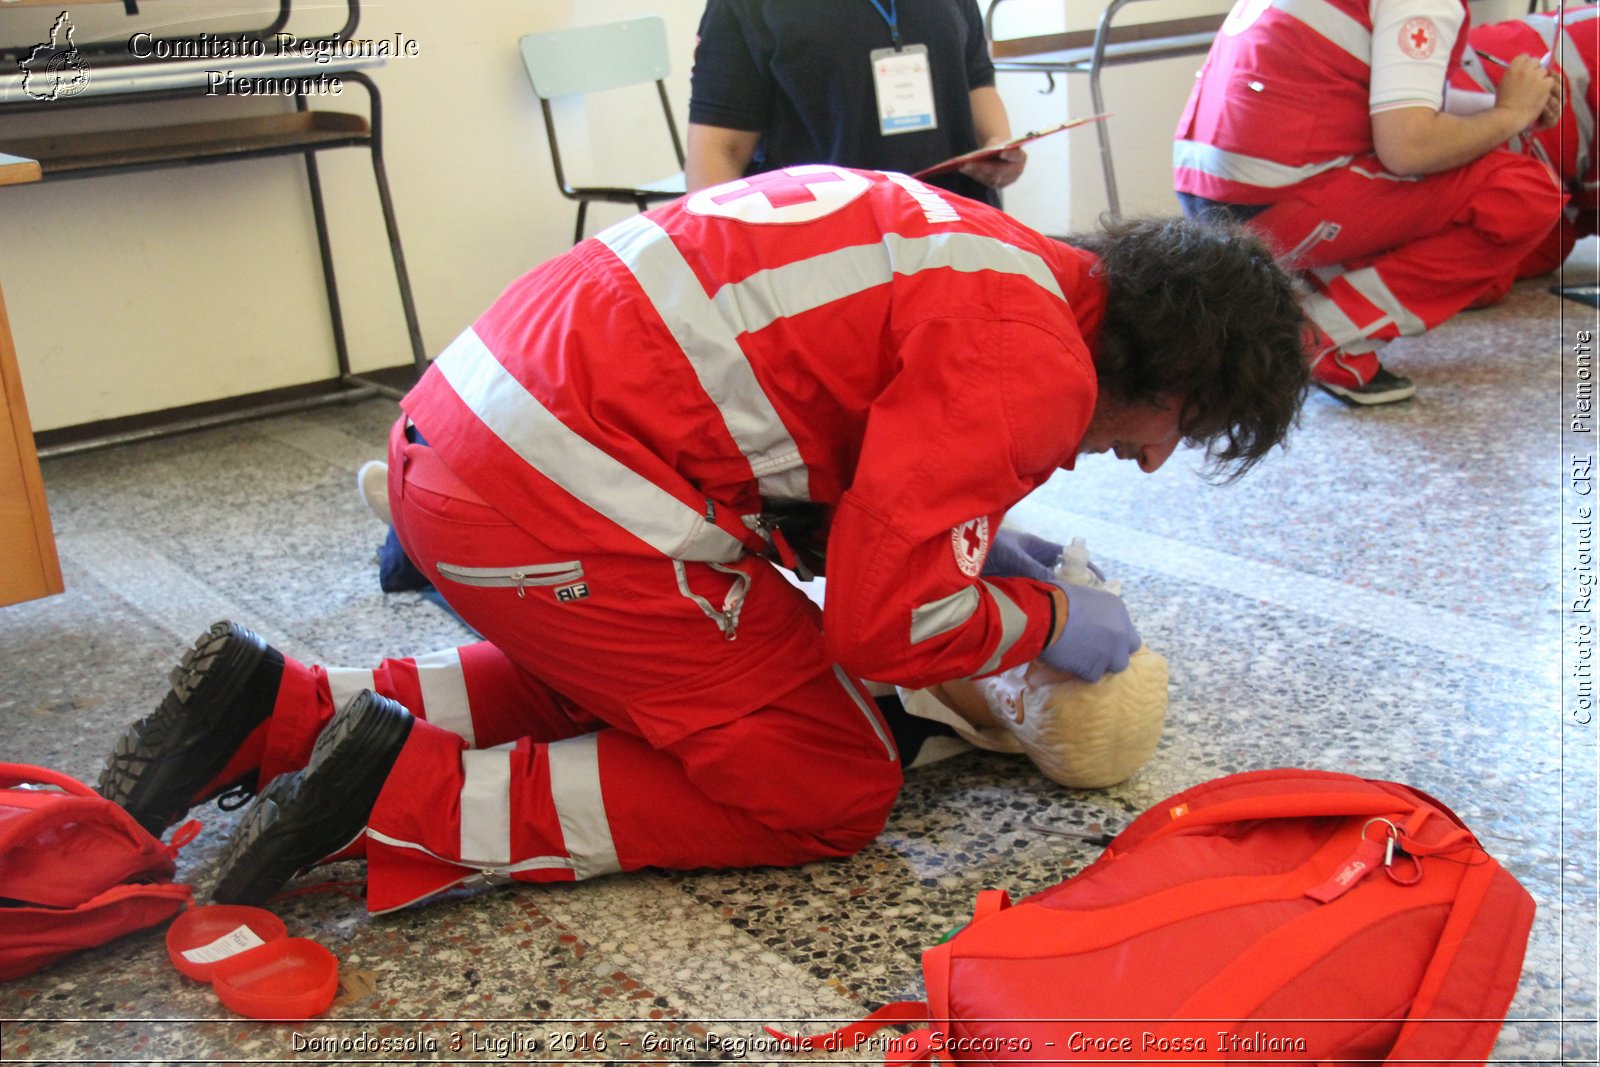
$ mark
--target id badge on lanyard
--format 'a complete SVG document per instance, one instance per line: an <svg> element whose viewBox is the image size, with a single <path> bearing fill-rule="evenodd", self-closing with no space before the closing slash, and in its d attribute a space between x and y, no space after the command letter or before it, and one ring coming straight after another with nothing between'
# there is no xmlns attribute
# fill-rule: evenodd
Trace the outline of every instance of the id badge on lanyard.
<svg viewBox="0 0 1600 1067"><path fill-rule="evenodd" d="M887 135L937 128L937 122L927 49L921 45L908 45L901 48L878 49L870 52L881 133Z"/></svg>
<svg viewBox="0 0 1600 1067"><path fill-rule="evenodd" d="M885 136L937 128L937 120L927 46L903 44L900 34L895 0L890 0L887 10L880 0L869 0L889 26L894 47L869 52L881 133Z"/></svg>

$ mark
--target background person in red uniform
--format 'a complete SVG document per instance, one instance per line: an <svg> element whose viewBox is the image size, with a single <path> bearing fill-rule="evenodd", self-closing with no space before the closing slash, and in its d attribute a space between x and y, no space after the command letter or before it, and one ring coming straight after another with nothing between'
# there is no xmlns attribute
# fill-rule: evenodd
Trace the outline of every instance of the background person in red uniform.
<svg viewBox="0 0 1600 1067"><path fill-rule="evenodd" d="M1376 352L1383 342L1434 327L1502 283L1508 267L1524 258L1555 223L1564 197L1547 167L1503 148L1508 139L1541 121L1553 122L1560 104L1555 80L1531 58L1513 61L1487 109L1453 114L1445 83L1467 44L1467 0L1237 0L1209 54L1178 126L1174 155L1176 189L1188 215L1219 212L1248 223L1269 238L1291 266L1308 272L1307 314L1317 328L1311 351L1315 383L1349 403L1368 405L1404 400L1415 394L1412 382L1381 367Z"/></svg>
<svg viewBox="0 0 1600 1067"><path fill-rule="evenodd" d="M1115 594L1014 575L1037 572L998 531L1008 509L1082 452L1109 452L1154 472L1183 440L1205 446L1220 473L1242 473L1285 437L1307 385L1294 286L1255 237L1176 219L1131 225L1069 245L1039 235L998 211L897 174L813 164L732 181L620 223L522 277L444 351L405 400L388 459L394 523L406 550L485 643L359 673L294 664L239 627L218 625L185 660L161 709L129 730L109 762L101 788L158 829L225 787L263 785L224 861L217 900L261 901L299 870L357 840L368 858L369 908L382 912L465 882L574 880L621 870L792 864L857 852L880 832L902 780L896 748L861 678L912 686L990 673L1036 658L1089 679L1124 666L1141 641ZM830 595L822 612L777 570L825 558Z"/></svg>
<svg viewBox="0 0 1600 1067"><path fill-rule="evenodd" d="M1559 18L1555 13L1536 14L1472 29L1462 67L1452 75L1452 92L1493 94L1518 55L1541 61L1550 56L1549 70L1565 81L1561 114L1558 123L1512 138L1509 148L1542 161L1557 173L1570 199L1560 221L1551 227L1545 238L1519 265L1515 278L1533 278L1557 269L1569 256L1577 239L1600 232L1600 163L1594 154L1597 90L1593 75L1600 62L1600 6L1568 4ZM1514 279L1505 278L1504 288Z"/></svg>

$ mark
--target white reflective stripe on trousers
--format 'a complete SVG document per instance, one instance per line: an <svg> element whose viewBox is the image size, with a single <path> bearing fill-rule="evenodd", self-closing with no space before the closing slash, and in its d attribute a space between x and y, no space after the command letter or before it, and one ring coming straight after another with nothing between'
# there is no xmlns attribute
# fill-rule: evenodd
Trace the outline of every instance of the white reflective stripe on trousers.
<svg viewBox="0 0 1600 1067"><path fill-rule="evenodd" d="M372 914L387 914L467 883L497 885L509 882L511 873L535 869L571 869L571 862L561 857L538 857L508 867L469 869L459 877L427 889L416 896L384 909L375 910ZM368 838L385 846L429 857L435 861L460 867L464 865L457 859L441 856L414 842L405 841L369 828L365 831Z"/></svg>
<svg viewBox="0 0 1600 1067"><path fill-rule="evenodd" d="M420 712L429 722L464 738L469 747L475 747L475 735L468 702L466 686L458 649L449 648L415 658L423 706Z"/></svg>
<svg viewBox="0 0 1600 1067"><path fill-rule="evenodd" d="M460 834L459 852L462 864L482 868L507 866L511 861L511 751L499 748L486 750L469 750L462 752L463 783L459 798Z"/></svg>
<svg viewBox="0 0 1600 1067"><path fill-rule="evenodd" d="M353 698L363 690L375 690L375 671L350 668L325 668L334 712L339 711Z"/></svg>
<svg viewBox="0 0 1600 1067"><path fill-rule="evenodd" d="M1422 319L1405 306L1392 292L1375 269L1369 267L1347 272L1337 266L1313 272L1323 286L1331 286L1340 278L1382 314L1368 322L1359 323L1324 291L1314 292L1303 301L1305 312L1336 346L1350 354L1373 350L1373 346L1359 344L1392 323L1402 336L1414 336L1425 332L1426 326Z"/></svg>
<svg viewBox="0 0 1600 1067"><path fill-rule="evenodd" d="M1402 336L1414 336L1425 332L1426 326L1422 319L1403 304L1382 279L1376 269L1369 267L1350 272L1344 276L1347 283L1377 308L1385 314L1388 320L1394 322ZM1374 332L1375 326L1370 326L1364 331L1369 335Z"/></svg>
<svg viewBox="0 0 1600 1067"><path fill-rule="evenodd" d="M1366 336L1363 328L1354 322L1339 305L1323 292L1317 291L1308 295L1302 302L1305 313L1328 337L1335 347L1350 352L1356 351L1352 345Z"/></svg>
<svg viewBox="0 0 1600 1067"><path fill-rule="evenodd" d="M893 761L898 760L898 751L893 742L886 732L874 708L869 706L859 690L840 666L836 665L832 668L839 683L846 691L870 726L874 734L883 746L889 759Z"/></svg>
<svg viewBox="0 0 1600 1067"><path fill-rule="evenodd" d="M606 815L600 777L597 734L589 734L552 743L547 746L551 794L575 877L581 880L618 872L621 867Z"/></svg>
<svg viewBox="0 0 1600 1067"><path fill-rule="evenodd" d="M518 814L512 810L512 749L470 750L462 753L463 784L460 796L460 864L506 875L525 869L569 867L580 880L621 870L605 813L599 775L597 735L590 734L546 745L550 792L563 840L565 857L549 855L513 860L512 825Z"/></svg>

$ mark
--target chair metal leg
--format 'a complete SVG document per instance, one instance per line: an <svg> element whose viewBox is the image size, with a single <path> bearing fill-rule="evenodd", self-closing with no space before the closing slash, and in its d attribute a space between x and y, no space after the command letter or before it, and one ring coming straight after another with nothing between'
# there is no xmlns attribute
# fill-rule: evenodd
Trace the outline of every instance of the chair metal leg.
<svg viewBox="0 0 1600 1067"><path fill-rule="evenodd" d="M574 246L583 240L587 207L589 203L585 200L579 200L576 225L574 233Z"/></svg>
<svg viewBox="0 0 1600 1067"><path fill-rule="evenodd" d="M415 367L419 375L427 369L428 361L421 333L408 272L405 261L382 155L381 99L377 86L362 72L351 72L347 76L363 83L369 92L371 134L370 149L375 181L385 225Z"/></svg>
<svg viewBox="0 0 1600 1067"><path fill-rule="evenodd" d="M1116 181L1108 122L1103 120L1095 125L1108 204L1108 214L1113 219L1121 219L1120 203ZM1091 107L1093 114L1104 114L1105 110L1098 68L1090 72Z"/></svg>
<svg viewBox="0 0 1600 1067"><path fill-rule="evenodd" d="M1117 12L1131 0L1110 0L1098 21L1088 73L1092 113L1105 114L1101 76L1110 29ZM1108 215L1113 219L1120 219L1120 203L1116 182L1108 120L1095 124L1108 205Z"/></svg>
<svg viewBox="0 0 1600 1067"><path fill-rule="evenodd" d="M351 372L347 343L334 270L325 206L315 151L303 153L326 293L340 379L348 377ZM308 105L302 93L296 97L297 108L303 112Z"/></svg>

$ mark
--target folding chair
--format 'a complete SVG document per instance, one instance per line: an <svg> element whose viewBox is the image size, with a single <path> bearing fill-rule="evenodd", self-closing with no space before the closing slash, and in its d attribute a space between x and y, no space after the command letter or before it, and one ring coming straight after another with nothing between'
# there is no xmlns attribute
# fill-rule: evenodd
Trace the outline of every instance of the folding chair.
<svg viewBox="0 0 1600 1067"><path fill-rule="evenodd" d="M648 16L619 22L526 35L520 39L521 55L543 113L556 177L562 195L579 203L574 243L583 239L587 206L591 201L633 204L641 211L656 203L676 198L685 192L684 166L685 156L665 86L669 65L665 24L660 16ZM564 171L552 99L589 94L645 84L653 80L680 171L669 177L633 186L573 186Z"/></svg>

